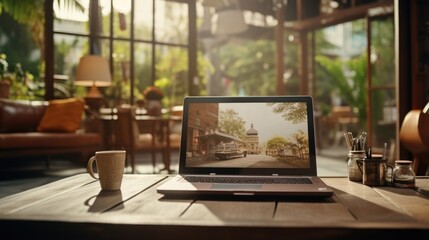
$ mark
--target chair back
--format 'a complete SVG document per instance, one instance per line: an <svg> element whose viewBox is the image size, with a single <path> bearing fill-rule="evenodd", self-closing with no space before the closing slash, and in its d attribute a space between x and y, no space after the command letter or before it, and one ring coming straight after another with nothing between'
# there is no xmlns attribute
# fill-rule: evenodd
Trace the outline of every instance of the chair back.
<svg viewBox="0 0 429 240"><path fill-rule="evenodd" d="M139 132L135 120L135 115L133 107L121 107L117 109L117 118L114 130L115 132L115 143L118 148L123 148L128 149L133 147L138 137Z"/></svg>

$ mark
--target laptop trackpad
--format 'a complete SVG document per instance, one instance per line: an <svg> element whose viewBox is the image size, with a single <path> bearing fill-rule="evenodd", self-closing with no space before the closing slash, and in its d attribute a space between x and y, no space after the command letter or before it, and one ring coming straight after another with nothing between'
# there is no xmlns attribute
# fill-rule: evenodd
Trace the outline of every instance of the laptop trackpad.
<svg viewBox="0 0 429 240"><path fill-rule="evenodd" d="M227 184L215 183L217 184L213 184L211 188L214 189L250 189L261 189L262 187L262 185L260 184Z"/></svg>

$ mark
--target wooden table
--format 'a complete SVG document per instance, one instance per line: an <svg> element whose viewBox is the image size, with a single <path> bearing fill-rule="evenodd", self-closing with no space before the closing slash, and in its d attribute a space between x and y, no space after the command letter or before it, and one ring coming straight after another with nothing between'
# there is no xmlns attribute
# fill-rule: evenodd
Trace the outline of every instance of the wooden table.
<svg viewBox="0 0 429 240"><path fill-rule="evenodd" d="M81 174L0 199L0 222L2 239L16 239L26 237L76 239L95 237L99 239L119 238L126 239L308 239L358 239L374 237L386 239L403 235L410 239L426 239L429 234L429 196L414 190L388 187L370 187L350 181L346 178L322 178L326 183L334 188L335 194L332 198L321 199L299 198L257 198L253 197L172 199L166 198L156 192L156 187L171 176L164 175L146 175L130 174L125 175L121 191L102 192L98 183L87 174ZM419 187L429 189L429 178L416 180Z"/></svg>

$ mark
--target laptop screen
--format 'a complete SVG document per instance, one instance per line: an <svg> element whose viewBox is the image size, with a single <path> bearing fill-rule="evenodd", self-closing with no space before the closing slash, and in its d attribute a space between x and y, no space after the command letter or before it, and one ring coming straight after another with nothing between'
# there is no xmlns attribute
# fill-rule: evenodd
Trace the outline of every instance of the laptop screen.
<svg viewBox="0 0 429 240"><path fill-rule="evenodd" d="M212 173L221 174L294 175L303 175L316 176L316 170L312 99L308 96L267 96L263 97L185 97L184 102L181 147L180 154L179 173L208 174Z"/></svg>

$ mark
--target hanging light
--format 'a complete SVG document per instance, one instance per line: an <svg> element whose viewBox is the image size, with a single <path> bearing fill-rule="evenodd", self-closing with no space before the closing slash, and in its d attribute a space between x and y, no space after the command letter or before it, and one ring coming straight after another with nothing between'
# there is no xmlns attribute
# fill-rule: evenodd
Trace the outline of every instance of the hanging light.
<svg viewBox="0 0 429 240"><path fill-rule="evenodd" d="M213 17L213 22L212 33L215 35L229 35L241 33L247 30L249 26L245 22L244 18L243 13L239 7L238 3L226 3L228 4L217 9L216 13Z"/></svg>

